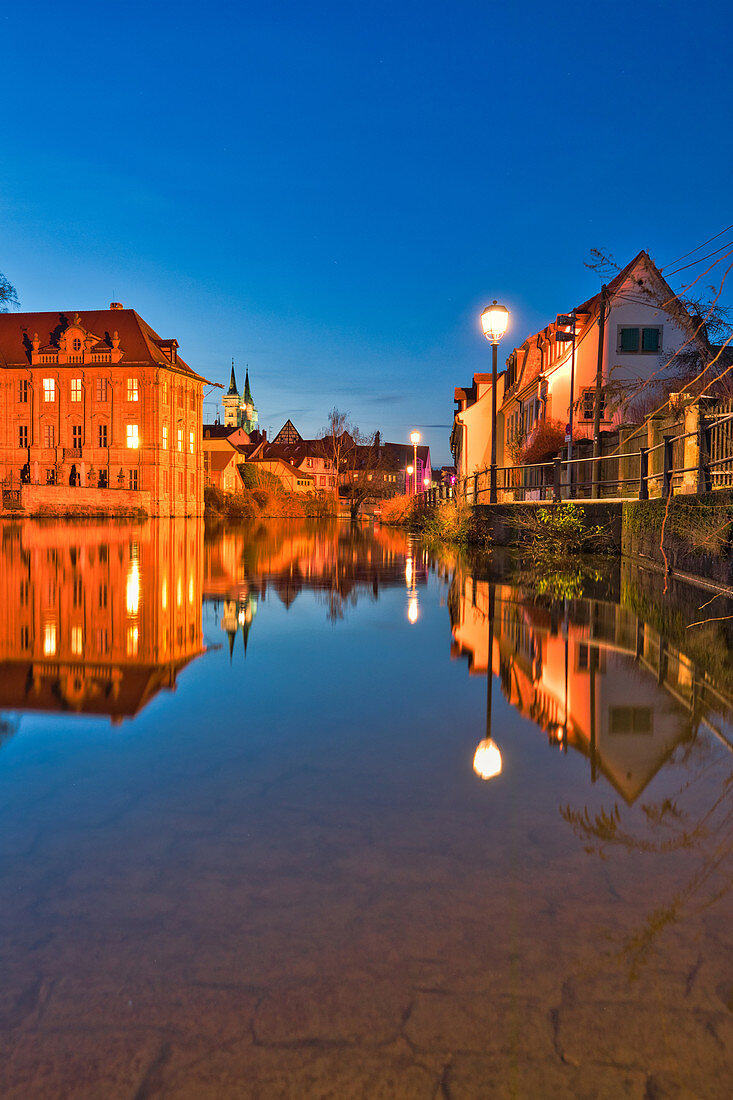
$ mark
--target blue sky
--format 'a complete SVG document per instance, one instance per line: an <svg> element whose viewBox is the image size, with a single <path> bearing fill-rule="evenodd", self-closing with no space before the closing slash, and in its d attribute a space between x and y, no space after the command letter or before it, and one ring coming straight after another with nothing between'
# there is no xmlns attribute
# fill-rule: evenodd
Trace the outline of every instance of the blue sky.
<svg viewBox="0 0 733 1100"><path fill-rule="evenodd" d="M24 309L101 308L114 298L137 309L162 336L175 336L188 363L216 381L227 382L232 355L242 373L247 362L262 425L277 430L289 415L304 434L316 433L333 405L349 410L358 426L399 442L417 425L431 444L434 461L447 461L454 388L488 365L489 349L476 328L481 307L495 297L512 310L506 349L598 289L598 276L583 266L592 246L609 249L622 264L645 247L661 266L732 223L731 82L719 45L729 40L733 21L726 3L661 2L491 4L472 2L275 3L141 4L15 4L0 15L6 100L0 158L0 268L16 286Z"/></svg>

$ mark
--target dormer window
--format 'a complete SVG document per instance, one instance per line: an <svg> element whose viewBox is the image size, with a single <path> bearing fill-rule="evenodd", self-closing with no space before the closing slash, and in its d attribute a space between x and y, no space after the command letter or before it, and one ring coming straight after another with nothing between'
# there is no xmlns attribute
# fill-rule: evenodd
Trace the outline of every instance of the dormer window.
<svg viewBox="0 0 733 1100"><path fill-rule="evenodd" d="M76 336L72 341L72 350L76 352L80 351L82 347L82 341Z"/></svg>

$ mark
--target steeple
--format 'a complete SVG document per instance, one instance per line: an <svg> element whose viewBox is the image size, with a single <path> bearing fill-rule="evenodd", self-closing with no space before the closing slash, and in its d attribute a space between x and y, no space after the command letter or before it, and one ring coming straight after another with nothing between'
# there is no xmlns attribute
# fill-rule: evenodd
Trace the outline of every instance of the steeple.
<svg viewBox="0 0 733 1100"><path fill-rule="evenodd" d="M253 401L249 385L248 368L246 369L245 384L244 395L243 400L244 404L253 404Z"/></svg>
<svg viewBox="0 0 733 1100"><path fill-rule="evenodd" d="M228 395L233 395L238 396L238 391L236 383L234 364L234 359L232 359L232 364L230 382L228 393Z"/></svg>

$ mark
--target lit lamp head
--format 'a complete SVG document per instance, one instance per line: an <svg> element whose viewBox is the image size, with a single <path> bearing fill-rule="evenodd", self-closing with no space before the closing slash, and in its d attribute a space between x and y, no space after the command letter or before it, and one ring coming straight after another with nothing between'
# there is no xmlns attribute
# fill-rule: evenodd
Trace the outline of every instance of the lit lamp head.
<svg viewBox="0 0 733 1100"><path fill-rule="evenodd" d="M425 486L428 486L430 483L430 478L429 476L425 476L423 480Z"/></svg>
<svg viewBox="0 0 733 1100"><path fill-rule="evenodd" d="M410 463L410 465L408 465L406 469L409 476L412 476L413 472L413 467Z"/></svg>
<svg viewBox="0 0 733 1100"><path fill-rule="evenodd" d="M483 332L486 338L493 344L497 344L506 331L508 324L509 313L506 308L497 304L496 299L494 302L483 311L481 315L481 323Z"/></svg>
<svg viewBox="0 0 733 1100"><path fill-rule="evenodd" d="M502 770L502 760L500 751L491 738L486 738L479 743L474 756L473 765L474 772L483 780L487 780L499 775Z"/></svg>
<svg viewBox="0 0 733 1100"><path fill-rule="evenodd" d="M421 436L419 432L413 431L410 436L411 444L415 445L419 444Z"/></svg>

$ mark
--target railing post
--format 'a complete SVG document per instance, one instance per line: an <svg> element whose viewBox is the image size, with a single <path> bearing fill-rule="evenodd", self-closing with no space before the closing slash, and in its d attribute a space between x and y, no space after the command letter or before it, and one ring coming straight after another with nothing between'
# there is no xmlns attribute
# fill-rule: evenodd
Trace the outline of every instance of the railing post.
<svg viewBox="0 0 733 1100"><path fill-rule="evenodd" d="M664 499L672 495L674 466L673 455L674 441L673 437L665 436L663 440L663 472L662 495Z"/></svg>
<svg viewBox="0 0 733 1100"><path fill-rule="evenodd" d="M712 488L712 481L709 463L710 459L710 430L703 415L700 413L698 424L698 461L697 490L698 494L710 492Z"/></svg>
<svg viewBox="0 0 733 1100"><path fill-rule="evenodd" d="M640 447L639 453L640 465L640 473L639 500L649 500L648 473L648 448Z"/></svg>
<svg viewBox="0 0 733 1100"><path fill-rule="evenodd" d="M479 476L477 471L473 476L473 498L474 504L478 504L479 494Z"/></svg>
<svg viewBox="0 0 733 1100"><path fill-rule="evenodd" d="M560 502L562 498L561 484L562 478L562 460L558 457L556 457L553 462L553 498L554 502Z"/></svg>

